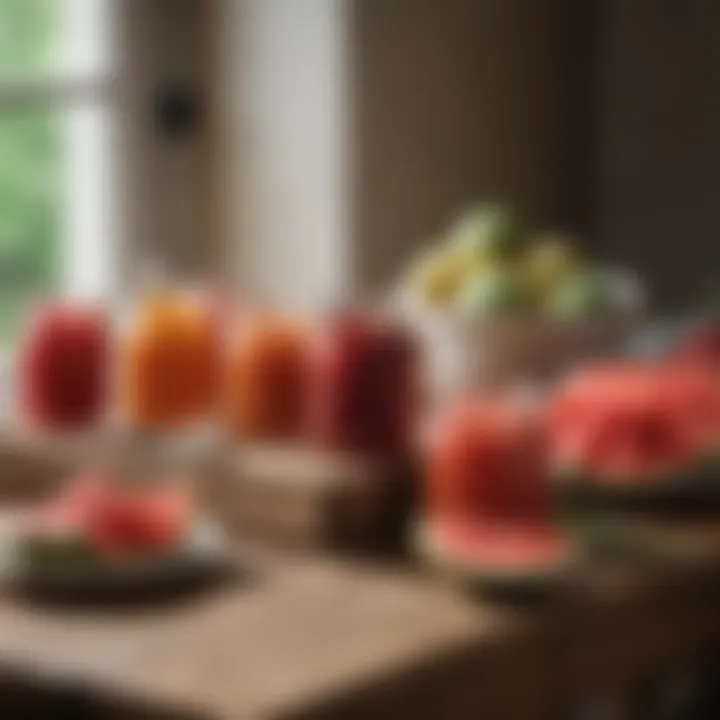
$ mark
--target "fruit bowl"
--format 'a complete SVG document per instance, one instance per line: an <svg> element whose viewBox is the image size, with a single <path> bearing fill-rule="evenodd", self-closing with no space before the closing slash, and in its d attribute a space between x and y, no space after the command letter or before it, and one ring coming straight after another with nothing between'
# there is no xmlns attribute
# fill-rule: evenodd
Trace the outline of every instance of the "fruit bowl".
<svg viewBox="0 0 720 720"><path fill-rule="evenodd" d="M399 296L397 302L401 314L415 330L423 351L425 383L431 397L440 401L509 381L546 381L559 376L574 364L597 357L612 355L622 348L637 327L642 314L639 301L635 306L628 305L614 312L587 318L563 319L540 316L468 317L424 306L407 296ZM636 282L627 278L622 283Z"/></svg>
<svg viewBox="0 0 720 720"><path fill-rule="evenodd" d="M576 361L613 352L623 346L642 312L645 291L638 277L626 271L601 264L586 255L579 239L562 230L532 229L515 207L493 203L470 208L444 233L414 259L398 286L396 303L418 333L426 349L428 384L431 395L440 399L507 381L551 379Z"/></svg>

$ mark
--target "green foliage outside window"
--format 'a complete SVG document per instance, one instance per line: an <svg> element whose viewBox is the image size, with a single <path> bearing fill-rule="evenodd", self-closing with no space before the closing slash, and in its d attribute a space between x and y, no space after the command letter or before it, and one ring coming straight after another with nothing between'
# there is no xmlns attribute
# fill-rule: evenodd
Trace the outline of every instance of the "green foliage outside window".
<svg viewBox="0 0 720 720"><path fill-rule="evenodd" d="M17 330L17 324L27 304L32 297L54 289L57 279L60 228L61 177L61 115L57 109L42 106L26 108L0 106L0 344L7 344ZM0 81L13 82L52 73L61 26L62 0L0 0Z"/></svg>

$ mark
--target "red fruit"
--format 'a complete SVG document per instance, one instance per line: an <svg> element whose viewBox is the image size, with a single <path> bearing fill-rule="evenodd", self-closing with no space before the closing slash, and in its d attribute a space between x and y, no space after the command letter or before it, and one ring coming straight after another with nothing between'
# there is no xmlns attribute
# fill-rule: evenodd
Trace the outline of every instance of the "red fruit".
<svg viewBox="0 0 720 720"><path fill-rule="evenodd" d="M687 459L689 448L685 437L679 430L676 422L668 415L656 412L652 408L642 409L629 409L615 414L609 413L598 421L595 429L596 433L588 455L591 465L609 480L642 479L677 468Z"/></svg>
<svg viewBox="0 0 720 720"><path fill-rule="evenodd" d="M683 376L674 369L659 365L643 364L630 367L624 365L614 371L607 368L601 374L588 372L570 381L558 394L551 412L551 433L555 462L577 468L584 474L611 481L638 481L674 472L692 462L699 446L701 436L707 437L709 424L707 406L700 407L712 392L707 381Z"/></svg>
<svg viewBox="0 0 720 720"><path fill-rule="evenodd" d="M636 392L639 387L646 387L656 372L654 367L634 362L608 362L585 368L570 376L552 402L548 415L550 432L553 437L567 432L572 433L587 422L598 412L602 412L607 403L612 399L622 402L631 389Z"/></svg>
<svg viewBox="0 0 720 720"><path fill-rule="evenodd" d="M109 501L95 505L87 518L87 530L89 539L100 549L108 553L121 554L164 550L173 545L187 528L190 517L190 503L187 494L174 490L137 490L123 489L115 491Z"/></svg>
<svg viewBox="0 0 720 720"><path fill-rule="evenodd" d="M712 323L698 330L683 341L679 345L670 355L671 360L687 361L697 364L704 364L716 368L720 367L720 324Z"/></svg>
<svg viewBox="0 0 720 720"><path fill-rule="evenodd" d="M101 504L108 502L110 487L109 479L104 475L97 473L87 473L72 481L59 495L39 504L31 509L25 516L25 521L29 527L39 529L68 528L72 527L80 529L85 525L90 514Z"/></svg>
<svg viewBox="0 0 720 720"><path fill-rule="evenodd" d="M72 509L84 515L91 511L96 506L101 503L107 502L112 495L112 482L109 476L98 472L91 472L82 475L73 480L56 501L60 505Z"/></svg>
<svg viewBox="0 0 720 720"><path fill-rule="evenodd" d="M669 402L700 450L716 446L720 440L720 380L716 373L705 366L683 364L668 370L668 381L666 387L666 392Z"/></svg>

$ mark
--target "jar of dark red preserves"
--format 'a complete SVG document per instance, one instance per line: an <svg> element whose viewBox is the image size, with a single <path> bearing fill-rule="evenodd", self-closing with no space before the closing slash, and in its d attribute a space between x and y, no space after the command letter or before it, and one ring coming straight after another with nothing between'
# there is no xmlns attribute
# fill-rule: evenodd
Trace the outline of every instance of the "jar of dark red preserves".
<svg viewBox="0 0 720 720"><path fill-rule="evenodd" d="M323 321L314 333L309 351L306 402L308 433L311 442L320 447L386 457L400 456L407 450L416 399L416 347L413 337L406 329L369 314L350 312L337 314Z"/></svg>

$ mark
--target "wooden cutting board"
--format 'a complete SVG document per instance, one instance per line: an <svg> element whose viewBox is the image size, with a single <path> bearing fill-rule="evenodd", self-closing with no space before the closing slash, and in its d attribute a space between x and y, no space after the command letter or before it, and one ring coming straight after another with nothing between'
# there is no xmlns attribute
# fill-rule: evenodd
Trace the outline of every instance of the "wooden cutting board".
<svg viewBox="0 0 720 720"><path fill-rule="evenodd" d="M327 453L301 447L269 445L248 445L228 452L222 459L211 480L210 504L231 527L269 539L303 545L336 548L380 548L394 546L402 539L405 521L412 503L413 486L412 469L408 461L378 461L351 455Z"/></svg>

